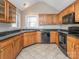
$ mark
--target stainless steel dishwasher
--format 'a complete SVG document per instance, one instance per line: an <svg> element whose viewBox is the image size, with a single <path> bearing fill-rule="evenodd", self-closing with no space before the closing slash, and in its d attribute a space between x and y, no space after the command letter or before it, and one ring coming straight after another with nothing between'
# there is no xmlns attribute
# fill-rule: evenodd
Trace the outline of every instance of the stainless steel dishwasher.
<svg viewBox="0 0 79 59"><path fill-rule="evenodd" d="M48 31L42 31L41 36L42 34L41 39L41 43L45 44L49 44L50 42L50 32Z"/></svg>

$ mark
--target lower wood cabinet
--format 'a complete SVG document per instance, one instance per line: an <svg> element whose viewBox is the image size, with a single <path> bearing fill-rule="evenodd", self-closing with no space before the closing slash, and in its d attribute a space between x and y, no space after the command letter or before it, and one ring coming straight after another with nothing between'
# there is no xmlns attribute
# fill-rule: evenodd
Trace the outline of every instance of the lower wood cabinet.
<svg viewBox="0 0 79 59"><path fill-rule="evenodd" d="M23 38L22 34L20 35L18 35L12 39L15 39L12 41L14 41L13 45L14 51L14 58L16 58L16 57L22 49L23 47Z"/></svg>
<svg viewBox="0 0 79 59"><path fill-rule="evenodd" d="M75 51L75 55L74 59L79 59L79 39L76 39L75 46L74 47Z"/></svg>
<svg viewBox="0 0 79 59"><path fill-rule="evenodd" d="M16 59L16 57L23 47L23 42L22 35L18 35L13 37L12 37L0 42L0 59Z"/></svg>
<svg viewBox="0 0 79 59"><path fill-rule="evenodd" d="M24 33L24 47L28 46L29 45L35 44L36 42L36 34L37 36L36 32L26 32L28 33Z"/></svg>
<svg viewBox="0 0 79 59"><path fill-rule="evenodd" d="M74 49L75 39L73 37L67 36L67 52L68 56L72 59L74 59Z"/></svg>
<svg viewBox="0 0 79 59"><path fill-rule="evenodd" d="M16 37L14 41L14 57L16 57L20 51L20 42L19 37Z"/></svg>
<svg viewBox="0 0 79 59"><path fill-rule="evenodd" d="M13 59L14 58L13 55L13 45L12 41L3 41L5 42L1 42L0 46L1 44L0 51L0 59Z"/></svg>
<svg viewBox="0 0 79 59"><path fill-rule="evenodd" d="M79 0L76 0L75 5L75 22L79 22Z"/></svg>
<svg viewBox="0 0 79 59"><path fill-rule="evenodd" d="M59 37L58 32L54 31L51 31L50 34L50 43L57 43L55 44L59 45Z"/></svg>
<svg viewBox="0 0 79 59"><path fill-rule="evenodd" d="M72 36L67 36L67 52L68 56L72 59L79 59L79 38L76 38Z"/></svg>

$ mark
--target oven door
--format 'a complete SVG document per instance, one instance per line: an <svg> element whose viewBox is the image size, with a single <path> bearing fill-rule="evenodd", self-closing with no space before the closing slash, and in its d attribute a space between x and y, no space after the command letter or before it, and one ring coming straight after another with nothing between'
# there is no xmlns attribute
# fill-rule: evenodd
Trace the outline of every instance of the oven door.
<svg viewBox="0 0 79 59"><path fill-rule="evenodd" d="M62 52L67 56L67 42L66 44L67 40L66 38L67 36L67 35L63 33L59 33L59 47Z"/></svg>
<svg viewBox="0 0 79 59"><path fill-rule="evenodd" d="M67 49L66 45L67 47L67 41L66 37L67 35L63 33L60 33L59 36L59 44L62 48L66 50Z"/></svg>

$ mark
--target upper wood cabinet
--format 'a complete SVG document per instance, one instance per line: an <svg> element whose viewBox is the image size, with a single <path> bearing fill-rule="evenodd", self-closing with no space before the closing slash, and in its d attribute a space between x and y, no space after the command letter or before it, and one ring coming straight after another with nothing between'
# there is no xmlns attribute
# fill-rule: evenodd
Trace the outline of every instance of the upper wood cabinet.
<svg viewBox="0 0 79 59"><path fill-rule="evenodd" d="M39 17L39 24L42 25L48 25L57 24L57 23L56 19L57 21L56 15L50 14L40 14Z"/></svg>
<svg viewBox="0 0 79 59"><path fill-rule="evenodd" d="M5 22L6 23L11 22L9 23L14 22L16 21L16 7L9 2L10 1L4 0L0 0L0 22Z"/></svg>
<svg viewBox="0 0 79 59"><path fill-rule="evenodd" d="M7 16L7 22L16 22L16 7L9 2L7 4L8 8L7 6L8 9L7 10L8 13L7 14L8 18Z"/></svg>
<svg viewBox="0 0 79 59"><path fill-rule="evenodd" d="M77 0L76 0L75 5L75 22L79 22L79 1Z"/></svg>
<svg viewBox="0 0 79 59"><path fill-rule="evenodd" d="M59 23L62 24L63 20L62 17L70 13L75 12L74 2L73 4L69 6L58 14Z"/></svg>
<svg viewBox="0 0 79 59"><path fill-rule="evenodd" d="M5 22L6 20L6 14L7 10L6 12L7 6L7 1L3 0L0 0L0 22Z"/></svg>

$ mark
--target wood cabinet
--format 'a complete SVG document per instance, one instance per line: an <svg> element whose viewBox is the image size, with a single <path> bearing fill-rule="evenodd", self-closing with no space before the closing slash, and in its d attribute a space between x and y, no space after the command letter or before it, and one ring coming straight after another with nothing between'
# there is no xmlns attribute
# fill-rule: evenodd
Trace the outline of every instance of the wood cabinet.
<svg viewBox="0 0 79 59"><path fill-rule="evenodd" d="M7 4L7 22L16 22L16 7L8 1Z"/></svg>
<svg viewBox="0 0 79 59"><path fill-rule="evenodd" d="M74 5L75 7L74 3L72 4L66 8L58 14L59 23L62 24L63 20L62 17L70 13L75 12L75 8Z"/></svg>
<svg viewBox="0 0 79 59"><path fill-rule="evenodd" d="M28 46L29 45L37 43L36 42L36 34L37 36L36 32L26 32L28 33L24 33L24 47Z"/></svg>
<svg viewBox="0 0 79 59"><path fill-rule="evenodd" d="M55 44L59 45L59 37L58 32L52 31L50 33L50 43L57 43Z"/></svg>
<svg viewBox="0 0 79 59"><path fill-rule="evenodd" d="M19 35L20 45L20 51L21 51L24 45L24 37L23 33Z"/></svg>
<svg viewBox="0 0 79 59"><path fill-rule="evenodd" d="M74 55L74 59L79 59L79 38L75 38L76 41L74 47L75 52Z"/></svg>
<svg viewBox="0 0 79 59"><path fill-rule="evenodd" d="M72 59L74 59L75 52L74 48L75 42L75 38L71 37L72 36L67 36L67 52L68 56Z"/></svg>
<svg viewBox="0 0 79 59"><path fill-rule="evenodd" d="M0 42L0 59L16 59L16 57L23 47L23 41L22 36L23 38L22 34L18 35L15 35L17 36L12 37Z"/></svg>
<svg viewBox="0 0 79 59"><path fill-rule="evenodd" d="M53 23L53 16L54 18L53 14L40 14L39 17L39 24L42 25L52 25Z"/></svg>
<svg viewBox="0 0 79 59"><path fill-rule="evenodd" d="M72 36L67 36L67 52L68 56L72 59L79 59L79 38Z"/></svg>
<svg viewBox="0 0 79 59"><path fill-rule="evenodd" d="M41 33L42 32L38 31L36 37L36 43L41 43Z"/></svg>
<svg viewBox="0 0 79 59"><path fill-rule="evenodd" d="M29 44L29 37L28 33L24 33L24 47L28 46Z"/></svg>
<svg viewBox="0 0 79 59"><path fill-rule="evenodd" d="M20 48L20 41L18 36L17 36L15 37L14 38L14 57L16 57L20 51L19 52Z"/></svg>
<svg viewBox="0 0 79 59"><path fill-rule="evenodd" d="M77 41L78 43L76 43L75 48L75 58L73 59L79 59L79 45L79 41Z"/></svg>
<svg viewBox="0 0 79 59"><path fill-rule="evenodd" d="M13 5L7 0L0 0L0 22L6 22L4 23L11 22L15 22L16 20L16 7Z"/></svg>
<svg viewBox="0 0 79 59"><path fill-rule="evenodd" d="M76 0L75 5L75 22L79 22L79 1L77 0Z"/></svg>
<svg viewBox="0 0 79 59"><path fill-rule="evenodd" d="M7 41L5 41L1 42L0 55L0 59L14 59L13 56L13 42L12 44L11 40Z"/></svg>
<svg viewBox="0 0 79 59"><path fill-rule="evenodd" d="M5 0L0 0L0 22L5 22L6 20L6 14L7 10L6 12L7 6L7 1Z"/></svg>
<svg viewBox="0 0 79 59"><path fill-rule="evenodd" d="M14 42L13 44L14 52L14 58L16 58L16 57L22 49L23 47L23 39L24 41L23 36L21 33L20 35L18 35L12 38Z"/></svg>

